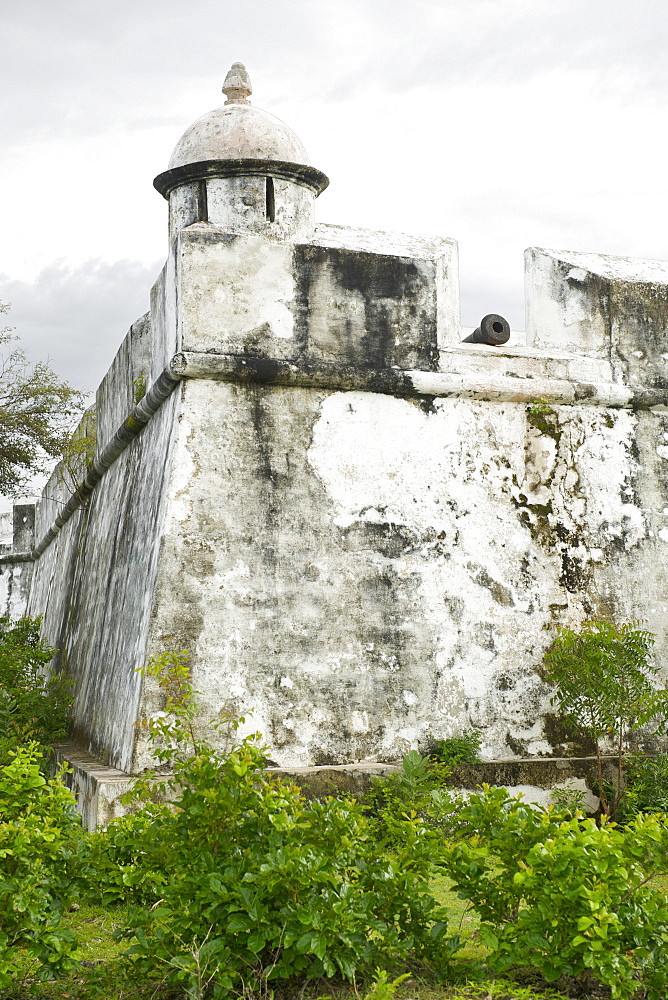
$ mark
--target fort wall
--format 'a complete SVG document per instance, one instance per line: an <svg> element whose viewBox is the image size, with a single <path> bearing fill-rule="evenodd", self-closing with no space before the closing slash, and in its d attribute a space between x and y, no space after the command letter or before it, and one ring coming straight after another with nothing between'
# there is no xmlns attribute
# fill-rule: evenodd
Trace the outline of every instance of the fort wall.
<svg viewBox="0 0 668 1000"><path fill-rule="evenodd" d="M147 723L166 707L155 682L137 672L152 654L188 649L202 708L199 726L221 711L246 717L246 730L261 730L278 768L393 765L409 750L473 727L481 733L484 759L506 761L588 755L555 718L539 668L554 631L598 615L645 619L656 636L656 662L668 666L668 263L531 248L526 254L527 332L499 346L461 342L456 244L452 239L415 237L336 226L307 227L313 202L327 178L284 153L272 158L210 157L210 137L235 115L215 113L205 131L208 146L198 161L195 141L155 183L171 204L170 252L147 313L133 325L96 396L97 454L93 481L73 498L62 467L56 470L36 509L34 535L25 509L18 517L13 549L0 553L0 593L6 609L43 615L43 636L60 650L54 669L66 670L76 684L73 735L81 761L92 753L119 783L148 765ZM221 191L240 201L219 212ZM253 183L221 183L246 171ZM99 769L80 788L99 788ZM275 126L261 113L262 136Z"/></svg>

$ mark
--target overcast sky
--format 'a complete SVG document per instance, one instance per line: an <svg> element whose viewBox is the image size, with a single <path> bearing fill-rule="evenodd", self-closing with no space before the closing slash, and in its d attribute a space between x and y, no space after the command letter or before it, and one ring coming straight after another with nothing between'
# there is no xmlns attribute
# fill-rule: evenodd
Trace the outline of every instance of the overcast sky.
<svg viewBox="0 0 668 1000"><path fill-rule="evenodd" d="M298 133L315 165L330 177L330 187L317 202L318 221L449 236L459 240L463 323L474 326L487 311L505 313L514 329L524 329L522 250L531 245L668 259L666 175L668 110L667 5L659 0L333 0L29 0L2 0L0 176L2 235L0 242L0 300L12 302L11 320L33 357L50 359L57 370L81 387L95 389L131 322L148 307L148 292L165 256L167 205L152 187L153 176L165 169L173 146L190 122L225 100L219 90L231 61L243 60L253 80L253 103L278 115Z"/></svg>

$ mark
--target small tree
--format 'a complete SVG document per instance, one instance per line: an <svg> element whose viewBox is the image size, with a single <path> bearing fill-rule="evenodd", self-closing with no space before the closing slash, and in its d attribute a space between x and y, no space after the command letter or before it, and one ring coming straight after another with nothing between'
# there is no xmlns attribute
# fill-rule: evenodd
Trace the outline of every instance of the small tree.
<svg viewBox="0 0 668 1000"><path fill-rule="evenodd" d="M14 339L9 326L0 330L0 494L11 497L20 493L32 476L47 469L50 460L59 456L70 434L71 423L75 415L80 412L84 394L59 378L47 363L30 364L23 349L7 346ZM0 313L6 313L10 306L0 302Z"/></svg>
<svg viewBox="0 0 668 1000"><path fill-rule="evenodd" d="M603 812L614 819L623 795L623 769L626 744L631 733L642 726L652 726L654 736L665 729L668 712L668 691L657 689L652 681L659 669L648 660L655 639L652 633L640 627L640 622L618 623L602 618L584 623L579 630L562 629L545 653L543 678L557 688L552 700L569 723L594 740L596 748L598 786ZM600 745L605 741L613 742L616 750L617 772L615 789L608 794L604 786Z"/></svg>
<svg viewBox="0 0 668 1000"><path fill-rule="evenodd" d="M72 701L71 682L61 674L49 671L47 665L57 651L40 641L40 619L24 618L12 623L8 617L0 617L0 764L4 764L10 753L26 743L40 744L44 764L49 756L48 744L66 739Z"/></svg>

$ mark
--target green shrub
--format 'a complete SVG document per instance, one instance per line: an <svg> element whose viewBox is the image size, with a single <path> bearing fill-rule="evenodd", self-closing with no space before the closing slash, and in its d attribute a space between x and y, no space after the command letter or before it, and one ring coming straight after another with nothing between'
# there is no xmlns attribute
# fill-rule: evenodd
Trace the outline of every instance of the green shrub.
<svg viewBox="0 0 668 1000"><path fill-rule="evenodd" d="M392 1000L395 996L397 989L404 981L410 979L410 974L402 974L393 980L390 979L386 970L377 969L374 974L373 979L368 990L362 1000Z"/></svg>
<svg viewBox="0 0 668 1000"><path fill-rule="evenodd" d="M431 792L446 786L451 772L449 767L433 761L430 757L421 755L418 751L411 751L403 758L401 771L384 776L373 777L370 790L363 799L368 814L373 822L378 840L390 846L400 842L403 836L402 821L411 816L418 816L424 821L432 801Z"/></svg>
<svg viewBox="0 0 668 1000"><path fill-rule="evenodd" d="M238 989L246 979L341 976L348 979L416 958L441 967L447 964L448 946L441 941L446 929L445 915L429 893L428 882L432 864L423 825L414 817L403 821L403 843L392 856L381 850L359 803L341 798L306 803L295 786L265 774L265 755L255 742L246 739L224 758L207 749L176 766L181 792L170 809L153 810L151 824L135 838L142 861L132 875L143 888L143 870L163 876L159 905L139 916L127 933L136 937L131 953L138 969L150 974L163 965L171 983L196 991L206 979L216 997Z"/></svg>
<svg viewBox="0 0 668 1000"><path fill-rule="evenodd" d="M48 780L40 773L38 747L31 745L7 754L9 762L0 767L0 988L8 987L18 967L17 959L21 949L26 949L38 963L37 977L46 980L73 967L80 958L73 935L59 926L61 912L76 893L76 880L86 856L85 843L72 795L58 777Z"/></svg>
<svg viewBox="0 0 668 1000"><path fill-rule="evenodd" d="M150 836L153 822L153 813L160 810L160 806L148 806L136 813L131 813L114 820L104 829L89 835L90 859L89 871L84 883L83 893L87 898L97 900L106 905L119 902L133 902L139 905L154 904L160 897L162 888L168 879L158 858L158 844L153 847L151 865L147 865L143 845Z"/></svg>
<svg viewBox="0 0 668 1000"><path fill-rule="evenodd" d="M0 761L6 760L8 752L26 743L35 741L43 745L65 739L72 700L70 682L58 674L50 674L46 666L56 651L42 643L39 636L40 619L23 618L14 623L5 617L0 619Z"/></svg>
<svg viewBox="0 0 668 1000"><path fill-rule="evenodd" d="M159 903L138 916L122 934L132 942L129 955L139 975L166 974L167 982L194 997L220 997L243 990L245 983L302 977L343 977L350 980L418 960L440 970L446 968L458 941L444 939L447 915L430 894L431 848L424 824L414 815L395 819L402 836L392 853L384 850L362 805L350 799L304 800L296 785L266 773L266 754L255 736L236 742L226 754L215 751L194 732L195 697L183 653L165 655L150 662L148 672L159 678L167 712L152 725L154 756L173 770L169 783L174 800L167 806L148 802L133 819L113 824L105 836L112 842L96 856L123 860L125 898L146 899L148 893L159 890ZM149 799L155 792L156 775L148 775L137 793ZM120 886L114 873L104 889L110 899Z"/></svg>
<svg viewBox="0 0 668 1000"><path fill-rule="evenodd" d="M480 763L479 753L482 742L482 734L472 729L464 729L460 735L443 739L429 738L427 750L429 756L440 763L452 766L470 763Z"/></svg>
<svg viewBox="0 0 668 1000"><path fill-rule="evenodd" d="M623 801L623 813L625 820L641 812L658 812L668 815L668 753L662 753L653 758L634 755L628 757L626 778L627 784Z"/></svg>
<svg viewBox="0 0 668 1000"><path fill-rule="evenodd" d="M554 809L562 815L564 819L576 818L580 815L584 815L588 812L587 799L587 795L585 791L576 787L552 787L550 794L551 802Z"/></svg>
<svg viewBox="0 0 668 1000"><path fill-rule="evenodd" d="M648 1000L664 1000L668 983L668 904L664 895L647 884L656 873L665 872L668 834L661 816L640 816L623 829L606 822L601 825L583 816L567 819L554 810L539 809L509 796L505 789L488 788L465 799L435 793L435 808L454 814L461 841L448 843L443 852L443 865L461 897L470 900L481 919L480 938L491 949L490 966L500 972L518 964L536 966L548 981L571 975L586 984L593 979L610 987L612 998L631 998L642 983Z"/></svg>

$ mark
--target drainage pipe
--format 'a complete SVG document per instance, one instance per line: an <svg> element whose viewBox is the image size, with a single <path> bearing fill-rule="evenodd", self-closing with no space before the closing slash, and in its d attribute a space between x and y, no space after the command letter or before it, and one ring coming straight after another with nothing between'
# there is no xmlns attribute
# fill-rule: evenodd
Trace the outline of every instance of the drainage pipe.
<svg viewBox="0 0 668 1000"><path fill-rule="evenodd" d="M118 429L114 436L91 466L85 479L71 496L49 529L35 547L29 552L10 553L0 556L0 565L35 561L40 557L75 511L85 503L104 474L126 448L134 440L173 391L183 377L168 365Z"/></svg>

